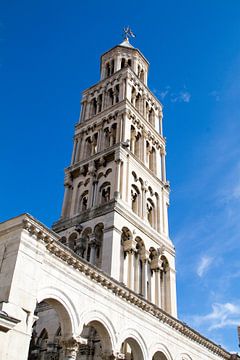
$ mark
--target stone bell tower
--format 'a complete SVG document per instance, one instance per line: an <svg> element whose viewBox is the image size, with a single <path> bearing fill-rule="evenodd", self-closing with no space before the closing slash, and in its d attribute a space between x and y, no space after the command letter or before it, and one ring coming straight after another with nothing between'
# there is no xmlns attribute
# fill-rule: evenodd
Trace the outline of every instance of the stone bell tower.
<svg viewBox="0 0 240 360"><path fill-rule="evenodd" d="M162 125L162 105L147 87L147 83L149 63L139 50L133 47L126 36L123 42L101 55L101 76L100 81L83 92L81 112L79 122L75 127L74 143L71 164L65 171L65 191L61 218L53 226L53 230L62 236L61 241L78 255L109 274L132 290L176 317L175 251L169 236L168 227L169 184L166 180L165 157L165 142Z"/></svg>

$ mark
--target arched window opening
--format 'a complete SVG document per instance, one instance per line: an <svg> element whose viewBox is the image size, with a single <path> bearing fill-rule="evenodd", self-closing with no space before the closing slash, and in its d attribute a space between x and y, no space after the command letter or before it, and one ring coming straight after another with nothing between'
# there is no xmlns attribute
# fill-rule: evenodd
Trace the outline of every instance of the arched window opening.
<svg viewBox="0 0 240 360"><path fill-rule="evenodd" d="M155 207L153 201L151 199L147 199L147 217L149 224L153 227L155 227Z"/></svg>
<svg viewBox="0 0 240 360"><path fill-rule="evenodd" d="M123 58L121 60L121 69L125 67L126 65L126 60L127 59Z"/></svg>
<svg viewBox="0 0 240 360"><path fill-rule="evenodd" d="M114 63L115 63L113 58L111 61L111 76L114 72Z"/></svg>
<svg viewBox="0 0 240 360"><path fill-rule="evenodd" d="M155 112L153 108L151 108L149 112L149 121L152 126L155 127Z"/></svg>
<svg viewBox="0 0 240 360"><path fill-rule="evenodd" d="M92 142L92 155L97 153L98 136L98 133L96 133L93 135Z"/></svg>
<svg viewBox="0 0 240 360"><path fill-rule="evenodd" d="M107 64L106 62L106 75L107 77L111 75L110 65L109 61Z"/></svg>
<svg viewBox="0 0 240 360"><path fill-rule="evenodd" d="M138 132L135 138L135 145L134 154L139 158L140 158L141 152L141 134L139 133Z"/></svg>
<svg viewBox="0 0 240 360"><path fill-rule="evenodd" d="M121 353L124 354L126 360L143 360L143 355L140 347L136 340L132 338L127 338L123 343L121 349Z"/></svg>
<svg viewBox="0 0 240 360"><path fill-rule="evenodd" d="M90 257L90 248L89 244L90 238L90 234L92 233L92 229L91 228L88 228L84 229L76 241L75 252L77 255L83 258L88 261L89 261Z"/></svg>
<svg viewBox="0 0 240 360"><path fill-rule="evenodd" d="M97 104L97 113L101 112L102 110L102 95L101 93L98 97Z"/></svg>
<svg viewBox="0 0 240 360"><path fill-rule="evenodd" d="M111 359L112 347L110 336L106 328L99 322L94 320L84 326L81 334L81 338L85 339L85 343L80 345L80 347L77 358L78 359L100 360L104 357ZM105 355L108 354L108 356Z"/></svg>
<svg viewBox="0 0 240 360"><path fill-rule="evenodd" d="M92 116L96 115L97 111L97 102L96 98L93 98L91 102L91 116Z"/></svg>
<svg viewBox="0 0 240 360"><path fill-rule="evenodd" d="M140 112L141 112L141 96L139 92L136 97L135 104L136 109Z"/></svg>
<svg viewBox="0 0 240 360"><path fill-rule="evenodd" d="M88 190L87 190L81 195L80 200L80 212L86 211L88 207Z"/></svg>
<svg viewBox="0 0 240 360"><path fill-rule="evenodd" d="M114 103L114 94L113 89L109 89L108 92L108 106L112 106Z"/></svg>
<svg viewBox="0 0 240 360"><path fill-rule="evenodd" d="M52 359L57 360L61 358L62 360L65 351L64 347L60 344L60 340L66 338L68 334L72 332L72 328L71 321L69 315L63 305L59 302L53 299L49 298L37 304L34 314L38 317L37 318L32 327L32 335L30 343L28 356L28 360L37 360Z"/></svg>
<svg viewBox="0 0 240 360"><path fill-rule="evenodd" d="M118 83L115 87L115 103L118 103L119 101L119 85Z"/></svg>
<svg viewBox="0 0 240 360"><path fill-rule="evenodd" d="M157 351L159 352L156 352L152 358L152 360L167 360L167 358L161 351Z"/></svg>
<svg viewBox="0 0 240 360"><path fill-rule="evenodd" d="M150 152L149 150L149 169L153 172L155 173L156 171L156 152L155 148L152 148Z"/></svg>
<svg viewBox="0 0 240 360"><path fill-rule="evenodd" d="M136 96L136 91L134 87L132 87L131 98L131 102L133 105L134 106L135 106Z"/></svg>
<svg viewBox="0 0 240 360"><path fill-rule="evenodd" d="M110 146L114 145L115 143L116 145L117 138L116 140L116 135L117 125L118 124L114 123L111 128L111 137Z"/></svg>
<svg viewBox="0 0 240 360"><path fill-rule="evenodd" d="M140 77L139 75L141 81L144 82L144 70L142 69L140 73Z"/></svg>
<svg viewBox="0 0 240 360"><path fill-rule="evenodd" d="M131 59L128 59L127 64L128 67L131 67L132 66L132 62Z"/></svg>
<svg viewBox="0 0 240 360"><path fill-rule="evenodd" d="M147 101L146 101L145 105L146 113L146 120L149 121L149 105Z"/></svg>
<svg viewBox="0 0 240 360"><path fill-rule="evenodd" d="M140 65L138 65L138 69L137 73L138 77L140 77L141 69Z"/></svg>
<svg viewBox="0 0 240 360"><path fill-rule="evenodd" d="M105 182L100 188L100 204L102 205L108 203L110 201L111 191L111 186L109 182Z"/></svg>
<svg viewBox="0 0 240 360"><path fill-rule="evenodd" d="M85 158L87 158L91 156L92 148L92 144L91 137L87 137L89 138L86 138L85 143Z"/></svg>
<svg viewBox="0 0 240 360"><path fill-rule="evenodd" d="M132 210L135 214L139 215L140 211L140 192L137 186L136 185L132 185L131 190L131 198L132 206Z"/></svg>
<svg viewBox="0 0 240 360"><path fill-rule="evenodd" d="M76 246L76 241L78 236L76 232L72 232L74 233L70 234L70 236L69 236L67 244L70 249L74 251Z"/></svg>
<svg viewBox="0 0 240 360"><path fill-rule="evenodd" d="M104 148L108 148L110 145L110 131L108 127L104 129L104 139L105 137L104 144Z"/></svg>

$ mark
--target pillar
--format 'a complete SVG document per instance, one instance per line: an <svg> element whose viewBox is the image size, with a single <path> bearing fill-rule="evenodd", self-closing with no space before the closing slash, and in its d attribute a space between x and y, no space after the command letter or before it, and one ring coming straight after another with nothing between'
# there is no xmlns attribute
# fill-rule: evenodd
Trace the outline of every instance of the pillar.
<svg viewBox="0 0 240 360"><path fill-rule="evenodd" d="M106 227L104 228L104 232L102 248L102 270L104 271L114 278L119 281L120 277L120 265L121 255L120 257L121 251L121 232L117 228L112 225L113 226ZM107 220L110 222L112 220L111 218Z"/></svg>
<svg viewBox="0 0 240 360"><path fill-rule="evenodd" d="M61 341L61 345L63 349L63 360L75 360L77 359L77 355L79 348L80 343L75 339L73 338L70 339Z"/></svg>
<svg viewBox="0 0 240 360"><path fill-rule="evenodd" d="M164 149L161 149L160 154L161 152L161 165L162 169L161 167L162 179L160 179L164 182L166 182L166 172L165 157L166 153Z"/></svg>
<svg viewBox="0 0 240 360"><path fill-rule="evenodd" d="M65 217L69 215L69 203L71 198L72 186L72 181L70 173L68 173L65 175L64 184L65 188L63 204L62 209L62 217Z"/></svg>

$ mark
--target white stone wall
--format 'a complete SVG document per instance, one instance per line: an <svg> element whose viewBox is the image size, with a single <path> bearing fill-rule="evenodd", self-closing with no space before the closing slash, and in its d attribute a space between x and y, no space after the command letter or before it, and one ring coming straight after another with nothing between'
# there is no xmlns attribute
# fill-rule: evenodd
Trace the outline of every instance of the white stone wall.
<svg viewBox="0 0 240 360"><path fill-rule="evenodd" d="M0 293L2 304L2 309L11 316L20 320L15 328L2 336L6 347L0 347L0 358L6 360L26 360L36 304L44 300L49 303L59 313L62 329L62 340L78 339L82 331L83 326L93 322L100 324L98 330L109 335L111 348L105 349L109 354L116 354L121 353L121 347L124 340L129 339L137 344L137 359L150 360L157 351L161 351L169 359L183 359L183 353L190 359L215 359L230 358L230 354L211 344L213 350L221 355L216 355L206 347L208 343L202 339L203 346L199 344L200 337L196 336L195 341L174 328L172 324L180 327L185 326L170 317L168 323L160 320L152 314L132 302L124 300L120 284L118 291L116 284L107 279L109 286L104 286L99 283L96 270L89 268L74 257L68 249L58 245L58 236L32 218L26 215L14 219L0 225L0 244L6 248L0 274L0 280L4 274L5 281ZM85 272L77 270L79 265ZM6 274L6 267L10 270ZM137 299L133 293L133 299ZM139 303L143 301L139 297ZM99 273L100 277L105 275Z"/></svg>

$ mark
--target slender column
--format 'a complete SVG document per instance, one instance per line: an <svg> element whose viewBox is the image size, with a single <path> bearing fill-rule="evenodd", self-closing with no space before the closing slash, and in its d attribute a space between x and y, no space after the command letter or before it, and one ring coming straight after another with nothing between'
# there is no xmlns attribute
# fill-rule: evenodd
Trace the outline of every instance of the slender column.
<svg viewBox="0 0 240 360"><path fill-rule="evenodd" d="M141 151L142 155L142 159L141 159L144 164L146 165L146 145L145 130L144 132L143 130L141 139L142 143L142 153Z"/></svg>
<svg viewBox="0 0 240 360"><path fill-rule="evenodd" d="M87 105L87 101L85 99L83 102L82 100L81 106L82 104L81 110L82 108L80 118L80 122L83 122L85 119L86 109Z"/></svg>
<svg viewBox="0 0 240 360"><path fill-rule="evenodd" d="M72 151L71 165L75 163L76 157L76 150L78 146L78 139L75 139L74 142L73 153Z"/></svg>
<svg viewBox="0 0 240 360"><path fill-rule="evenodd" d="M120 194L120 178L121 168L121 164L122 160L120 159L116 159L115 162L116 166L115 164L115 179L114 192L114 196L115 198L119 198Z"/></svg>
<svg viewBox="0 0 240 360"><path fill-rule="evenodd" d="M148 262L146 258L142 260L142 266L143 264L142 273L142 294L144 298L147 298L147 266Z"/></svg>
<svg viewBox="0 0 240 360"><path fill-rule="evenodd" d="M118 143L122 141L122 118L120 115L117 119L116 124L116 143Z"/></svg>
<svg viewBox="0 0 240 360"><path fill-rule="evenodd" d="M141 187L142 193L142 216L144 220L147 220L147 205L146 198L147 186L147 182L145 181L143 186Z"/></svg>
<svg viewBox="0 0 240 360"><path fill-rule="evenodd" d="M160 307L161 305L161 290L160 285L161 287L160 270L162 265L162 261L159 259L159 255L160 254L156 253L151 261L151 270L153 270L154 280L154 285L155 289L154 293L155 297L154 301L156 305Z"/></svg>
<svg viewBox="0 0 240 360"><path fill-rule="evenodd" d="M127 285L130 289L134 290L134 251L132 250L131 249L128 253L128 280Z"/></svg>
<svg viewBox="0 0 240 360"><path fill-rule="evenodd" d="M166 154L164 149L161 149L161 162L162 170L161 168L162 172L161 170L162 176L162 181L165 182L166 180L166 171L165 160L165 156Z"/></svg>
<svg viewBox="0 0 240 360"><path fill-rule="evenodd" d="M94 236L90 239L89 243L90 249L91 247L90 254L90 263L93 265L95 265L96 261L96 251L97 243L96 245L95 235L92 235Z"/></svg>
<svg viewBox="0 0 240 360"><path fill-rule="evenodd" d="M135 280L134 273L134 259L136 248L136 241L132 240L126 240L125 242L124 240L123 247L125 253L126 251L127 255L127 278L127 285L130 289L134 290L134 278Z"/></svg>
<svg viewBox="0 0 240 360"><path fill-rule="evenodd" d="M120 85L119 92L119 101L122 101L125 97L125 89L126 83L125 85L125 80L123 80L121 81L119 87Z"/></svg>
<svg viewBox="0 0 240 360"><path fill-rule="evenodd" d="M156 228L158 232L161 232L162 231L161 216L161 206L160 195L162 194L158 194L157 198L156 196L157 201L156 208L157 215L156 224L157 227Z"/></svg>
<svg viewBox="0 0 240 360"><path fill-rule="evenodd" d="M66 173L64 181L65 190L64 195L64 197L62 209L62 217L65 217L69 215L69 205L72 189L72 181L70 173Z"/></svg>
<svg viewBox="0 0 240 360"><path fill-rule="evenodd" d="M161 300L160 283L160 269L155 269L154 273L155 275L155 304L160 307L161 305Z"/></svg>
<svg viewBox="0 0 240 360"><path fill-rule="evenodd" d="M92 206L93 205L94 193L94 184L96 173L96 171L94 163L90 163L89 166L88 176L89 175L90 175L89 192L88 206L87 206L88 208Z"/></svg>

